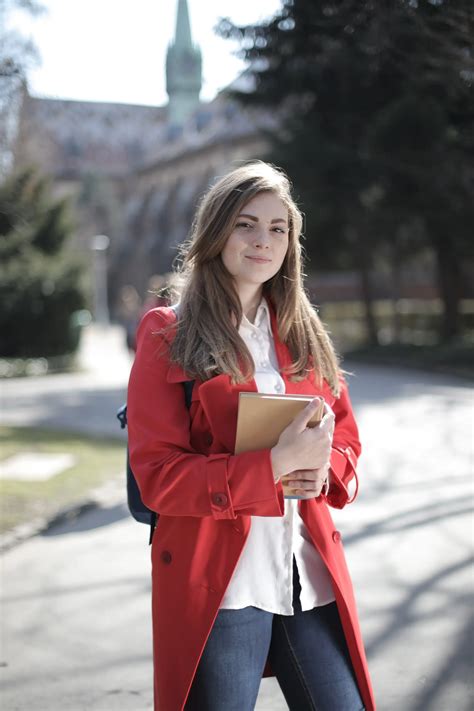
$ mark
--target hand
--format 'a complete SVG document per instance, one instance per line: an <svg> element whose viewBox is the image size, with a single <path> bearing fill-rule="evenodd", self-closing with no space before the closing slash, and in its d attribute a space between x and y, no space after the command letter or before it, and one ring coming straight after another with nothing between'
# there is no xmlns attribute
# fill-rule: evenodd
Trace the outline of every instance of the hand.
<svg viewBox="0 0 474 711"><path fill-rule="evenodd" d="M329 406L325 403L325 414L319 426L310 428L306 426L317 408L319 399L315 397L282 433L276 446L271 449L272 464L275 481L293 472L302 472L301 476L295 477L297 481L309 482L309 488L313 492L321 489L327 474L329 464L334 426L334 414ZM311 496L320 495L312 493ZM326 474L322 475L325 469Z"/></svg>
<svg viewBox="0 0 474 711"><path fill-rule="evenodd" d="M327 482L329 469L329 465L318 469L306 470L297 470L288 474L281 478L281 482L288 491L284 492L296 496L302 499L309 499L319 497L323 490Z"/></svg>
<svg viewBox="0 0 474 711"><path fill-rule="evenodd" d="M318 497L324 489L328 479L330 464L329 457L326 465L317 469L305 470L297 470L283 476L281 479L282 484L290 490L288 494L298 496L302 499L309 499ZM324 405L325 413L319 427L328 429L331 439L331 445L334 428L334 414L329 405L325 401Z"/></svg>

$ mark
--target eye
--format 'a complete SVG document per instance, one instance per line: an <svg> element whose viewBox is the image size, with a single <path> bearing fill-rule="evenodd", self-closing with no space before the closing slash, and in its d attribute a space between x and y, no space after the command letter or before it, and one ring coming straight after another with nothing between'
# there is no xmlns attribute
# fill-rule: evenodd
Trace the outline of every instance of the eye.
<svg viewBox="0 0 474 711"><path fill-rule="evenodd" d="M288 230L287 229L287 228L280 227L276 227L272 230L280 234L286 234Z"/></svg>
<svg viewBox="0 0 474 711"><path fill-rule="evenodd" d="M247 229L250 228L251 230L252 226L250 223L246 222L239 222L236 224L236 228L242 227Z"/></svg>

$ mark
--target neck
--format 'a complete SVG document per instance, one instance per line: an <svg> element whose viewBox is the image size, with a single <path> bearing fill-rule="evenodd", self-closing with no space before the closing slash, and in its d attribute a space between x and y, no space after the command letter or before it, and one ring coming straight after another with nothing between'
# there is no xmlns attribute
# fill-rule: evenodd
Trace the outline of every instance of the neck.
<svg viewBox="0 0 474 711"><path fill-rule="evenodd" d="M262 296L262 286L246 285L240 285L238 289L238 293L244 315L252 323L254 322L258 306L259 306Z"/></svg>

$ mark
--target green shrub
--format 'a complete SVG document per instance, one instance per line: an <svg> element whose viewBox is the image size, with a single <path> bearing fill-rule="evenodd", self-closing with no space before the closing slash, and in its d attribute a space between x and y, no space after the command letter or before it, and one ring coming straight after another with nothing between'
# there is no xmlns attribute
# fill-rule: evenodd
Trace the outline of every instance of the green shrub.
<svg viewBox="0 0 474 711"><path fill-rule="evenodd" d="M83 268L80 262L65 248L73 230L66 201L53 199L46 179L37 175L31 169L12 176L0 186L0 257L2 264L0 275L0 329L2 333L0 357L49 357L73 352L78 346L77 330L71 326L71 314L85 306L85 297L81 284Z"/></svg>

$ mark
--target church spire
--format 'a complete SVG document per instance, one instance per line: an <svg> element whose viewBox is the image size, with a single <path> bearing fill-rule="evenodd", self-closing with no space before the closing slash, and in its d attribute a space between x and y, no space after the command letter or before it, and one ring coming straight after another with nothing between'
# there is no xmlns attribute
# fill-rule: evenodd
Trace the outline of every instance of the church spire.
<svg viewBox="0 0 474 711"><path fill-rule="evenodd" d="M181 49L193 49L192 40L187 0L178 0L178 7L176 25L175 46Z"/></svg>
<svg viewBox="0 0 474 711"><path fill-rule="evenodd" d="M179 125L183 124L188 117L199 105L199 95L202 84L202 59L200 49L192 43L192 39L187 0L178 0L178 4L176 24L176 32L174 41L168 48L166 64L167 91L169 96L169 119L170 123Z"/></svg>

